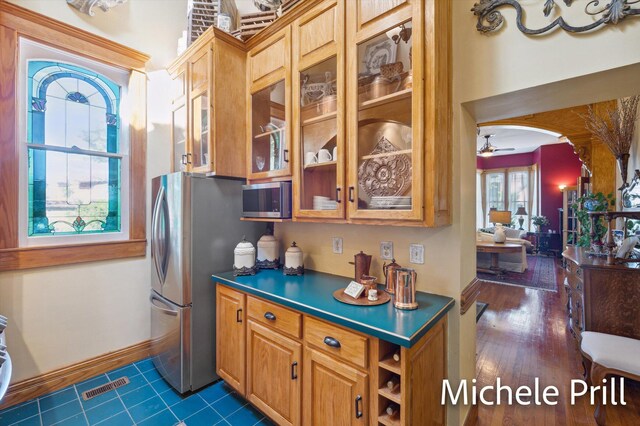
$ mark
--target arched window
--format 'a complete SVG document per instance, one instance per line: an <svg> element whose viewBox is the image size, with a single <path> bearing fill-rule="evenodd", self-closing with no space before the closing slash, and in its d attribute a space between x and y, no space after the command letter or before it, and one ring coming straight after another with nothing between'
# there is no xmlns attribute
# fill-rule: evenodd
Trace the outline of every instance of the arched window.
<svg viewBox="0 0 640 426"><path fill-rule="evenodd" d="M70 64L50 61L28 61L28 100L27 128L29 203L28 236L67 234L117 232L121 230L121 166L122 156L119 138L121 88L109 79L93 71Z"/></svg>

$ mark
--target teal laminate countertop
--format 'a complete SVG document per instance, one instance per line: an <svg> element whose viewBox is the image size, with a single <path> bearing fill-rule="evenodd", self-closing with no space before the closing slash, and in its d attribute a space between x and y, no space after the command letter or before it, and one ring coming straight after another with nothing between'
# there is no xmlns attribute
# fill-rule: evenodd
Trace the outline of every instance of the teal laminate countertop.
<svg viewBox="0 0 640 426"><path fill-rule="evenodd" d="M236 289L323 319L405 347L410 347L414 344L454 306L453 298L422 292L417 292L418 309L409 311L395 309L392 300L386 304L375 306L354 306L337 301L333 297L333 291L348 286L350 278L307 270L303 276L285 276L281 270L259 270L255 276L234 276L232 272L217 273L212 276L213 281L222 283Z"/></svg>

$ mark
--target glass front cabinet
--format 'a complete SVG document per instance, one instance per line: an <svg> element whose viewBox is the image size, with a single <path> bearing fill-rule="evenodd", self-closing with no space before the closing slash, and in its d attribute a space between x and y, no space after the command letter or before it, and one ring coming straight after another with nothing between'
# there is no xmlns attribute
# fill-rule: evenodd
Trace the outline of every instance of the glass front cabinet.
<svg viewBox="0 0 640 426"><path fill-rule="evenodd" d="M286 27L248 52L249 107L247 113L248 131L247 154L247 179L254 180L278 178L291 176L291 140L290 136L291 92L290 50L291 44L290 27Z"/></svg>
<svg viewBox="0 0 640 426"><path fill-rule="evenodd" d="M244 140L246 132L245 115L241 112L246 109L246 81L240 78L230 79L230 75L244 75L246 64L246 54L242 42L215 28L210 28L193 43L169 68L174 88L171 126L172 140L172 170L233 177L245 177L246 152L243 143L229 143Z"/></svg>
<svg viewBox="0 0 640 426"><path fill-rule="evenodd" d="M345 143L344 114L345 110L344 71L344 2L340 0L323 2L293 23L292 43L293 59L293 96L294 102L293 121L296 125L294 131L294 155L295 161L294 186L294 214L296 218L345 219L344 181L345 177Z"/></svg>

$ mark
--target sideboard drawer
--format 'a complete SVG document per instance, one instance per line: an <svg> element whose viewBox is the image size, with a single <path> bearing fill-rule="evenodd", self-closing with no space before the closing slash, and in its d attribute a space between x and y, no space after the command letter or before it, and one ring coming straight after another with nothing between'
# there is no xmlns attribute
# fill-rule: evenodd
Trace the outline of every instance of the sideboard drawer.
<svg viewBox="0 0 640 426"><path fill-rule="evenodd" d="M301 338L301 321L302 315L286 308L251 296L249 296L247 302L247 313L250 318L267 326L297 338Z"/></svg>
<svg viewBox="0 0 640 426"><path fill-rule="evenodd" d="M305 316L304 321L304 341L308 344L360 367L364 368L368 368L368 339L360 335L342 328Z"/></svg>

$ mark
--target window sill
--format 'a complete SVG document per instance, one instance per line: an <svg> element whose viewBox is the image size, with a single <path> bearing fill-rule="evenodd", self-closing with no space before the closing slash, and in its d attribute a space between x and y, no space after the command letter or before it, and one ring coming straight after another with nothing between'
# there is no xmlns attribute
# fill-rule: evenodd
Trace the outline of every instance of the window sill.
<svg viewBox="0 0 640 426"><path fill-rule="evenodd" d="M63 265L106 260L142 257L146 255L146 239L73 245L35 247L8 249L0 249L0 271L18 270Z"/></svg>

